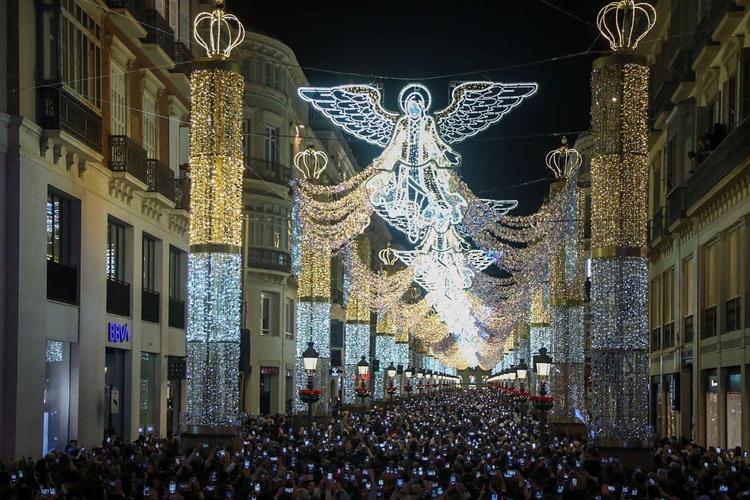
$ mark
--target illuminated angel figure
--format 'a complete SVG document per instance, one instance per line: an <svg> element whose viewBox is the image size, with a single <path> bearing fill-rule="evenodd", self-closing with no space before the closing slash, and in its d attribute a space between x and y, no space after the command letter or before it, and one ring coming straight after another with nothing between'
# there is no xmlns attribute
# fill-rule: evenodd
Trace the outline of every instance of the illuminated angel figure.
<svg viewBox="0 0 750 500"><path fill-rule="evenodd" d="M380 172L368 181L367 186L370 202L384 219L405 233L413 244L422 241L430 228L444 233L460 223L467 202L460 194L450 189L451 169L460 163L460 155L448 146L484 130L499 120L538 89L534 83L506 84L491 82L467 82L453 88L451 105L433 115L428 114L432 100L428 89L420 84L410 84L403 88L398 99L402 114L391 113L382 107L380 93L377 88L365 85L350 85L327 88L300 88L298 94L342 129L361 139L383 147L384 151L372 163Z"/></svg>

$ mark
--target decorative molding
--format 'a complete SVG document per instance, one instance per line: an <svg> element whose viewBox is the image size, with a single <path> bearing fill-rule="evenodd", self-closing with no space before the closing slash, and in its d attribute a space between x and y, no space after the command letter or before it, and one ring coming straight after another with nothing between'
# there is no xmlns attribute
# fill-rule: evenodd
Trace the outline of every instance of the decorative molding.
<svg viewBox="0 0 750 500"><path fill-rule="evenodd" d="M77 163L79 159L77 154L73 152L67 152L65 156L66 166L67 171L69 172L73 169L73 165Z"/></svg>
<svg viewBox="0 0 750 500"><path fill-rule="evenodd" d="M40 155L41 157L46 158L47 153L50 147L50 142L48 137L44 135L41 135L39 141Z"/></svg>
<svg viewBox="0 0 750 500"><path fill-rule="evenodd" d="M78 177L82 177L87 168L86 160L85 159L81 159L79 158L77 163L78 167Z"/></svg>
<svg viewBox="0 0 750 500"><path fill-rule="evenodd" d="M153 197L149 196L142 196L141 210L142 214L159 222L164 212L164 205Z"/></svg>
<svg viewBox="0 0 750 500"><path fill-rule="evenodd" d="M59 161L62 156L62 145L59 143L54 143L52 147L53 154L52 157L53 164L58 165Z"/></svg>
<svg viewBox="0 0 750 500"><path fill-rule="evenodd" d="M175 232L183 236L187 234L189 230L190 224L190 219L188 214L186 211L179 209L174 209L170 211L168 219L169 230Z"/></svg>
<svg viewBox="0 0 750 500"><path fill-rule="evenodd" d="M133 185L127 182L121 177L112 177L109 182L109 194L114 197L128 204L130 204L133 198L133 194L135 189Z"/></svg>

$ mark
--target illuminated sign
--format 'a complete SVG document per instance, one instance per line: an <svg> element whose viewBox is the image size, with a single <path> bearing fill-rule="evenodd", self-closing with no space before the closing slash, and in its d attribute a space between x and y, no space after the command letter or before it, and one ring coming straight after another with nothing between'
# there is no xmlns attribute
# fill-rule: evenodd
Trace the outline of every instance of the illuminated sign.
<svg viewBox="0 0 750 500"><path fill-rule="evenodd" d="M130 339L129 332L129 328L127 324L122 324L110 322L108 324L108 341L112 343L119 343L128 342Z"/></svg>

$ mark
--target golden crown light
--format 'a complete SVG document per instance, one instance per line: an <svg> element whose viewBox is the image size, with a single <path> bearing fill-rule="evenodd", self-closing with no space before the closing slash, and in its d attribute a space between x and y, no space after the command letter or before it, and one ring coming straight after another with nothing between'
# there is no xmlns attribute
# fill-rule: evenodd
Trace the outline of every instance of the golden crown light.
<svg viewBox="0 0 750 500"><path fill-rule="evenodd" d="M397 262L398 258L395 253L391 247L389 242L385 249L379 250L378 256L380 260L384 265L388 266L392 266Z"/></svg>
<svg viewBox="0 0 750 500"><path fill-rule="evenodd" d="M209 59L228 59L233 49L243 42L245 35L245 28L236 16L225 13L223 0L215 0L215 7L213 11L200 13L194 18L193 29L194 37L197 43L206 50L206 54ZM208 41L200 34L201 30L208 33ZM208 24L208 29L202 29L204 24Z"/></svg>
<svg viewBox="0 0 750 500"><path fill-rule="evenodd" d="M328 156L322 151L317 150L311 145L304 150L295 155L293 160L295 167L300 173L304 180L319 179L322 173L326 170L328 162Z"/></svg>
<svg viewBox="0 0 750 500"><path fill-rule="evenodd" d="M638 44L654 26L656 21L656 12L653 6L648 3L637 3L633 0L618 0L605 5L600 11L597 18L597 25L602 35L609 41L610 47L614 52L631 51L635 50Z"/></svg>
<svg viewBox="0 0 750 500"><path fill-rule="evenodd" d="M582 162L582 158L580 154L577 150L568 147L567 138L563 137L561 147L549 152L545 159L546 165L553 173L556 179L560 179L567 178L581 166Z"/></svg>

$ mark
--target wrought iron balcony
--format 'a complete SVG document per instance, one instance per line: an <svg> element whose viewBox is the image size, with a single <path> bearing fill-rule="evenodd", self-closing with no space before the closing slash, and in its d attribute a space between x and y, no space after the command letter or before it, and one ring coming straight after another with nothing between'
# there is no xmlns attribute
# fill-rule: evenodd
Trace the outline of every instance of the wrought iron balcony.
<svg viewBox="0 0 750 500"><path fill-rule="evenodd" d="M715 186L750 156L750 121L745 120L724 139L697 168L695 172L690 178L686 186L686 208L690 208L697 203Z"/></svg>
<svg viewBox="0 0 750 500"><path fill-rule="evenodd" d="M158 193L170 200L175 201L176 195L174 172L167 166L160 161L155 159L146 159L146 182L148 191Z"/></svg>
<svg viewBox="0 0 750 500"><path fill-rule="evenodd" d="M260 179L268 182L272 182L277 184L288 185L290 181L291 175L290 168L279 163L278 162L255 158L246 159L245 177L249 179Z"/></svg>
<svg viewBox="0 0 750 500"><path fill-rule="evenodd" d="M248 267L278 271L287 273L291 273L291 257L288 253L275 250L257 248L250 248L248 253L247 264Z"/></svg>
<svg viewBox="0 0 750 500"><path fill-rule="evenodd" d="M115 136L110 136L110 158L109 167L111 171L118 172L125 172L130 174L145 184L147 184L146 164L146 154L145 150L128 136L119 135Z"/></svg>
<svg viewBox="0 0 750 500"><path fill-rule="evenodd" d="M175 193L174 194L175 208L190 211L190 179L186 177L174 178Z"/></svg>
<svg viewBox="0 0 750 500"><path fill-rule="evenodd" d="M666 229L664 223L665 218L664 215L665 215L663 207L660 207L654 214L651 229L651 240L654 241L659 238L666 234Z"/></svg>
<svg viewBox="0 0 750 500"><path fill-rule="evenodd" d="M147 33L144 42L148 44L156 44L170 57L174 57L174 31L167 21L164 19L159 11L155 9L148 9L145 14L146 19L143 23L143 27Z"/></svg>
<svg viewBox="0 0 750 500"><path fill-rule="evenodd" d="M101 115L83 103L67 91L59 86L43 86L38 89L39 123L42 128L47 129L59 130L65 132L95 151L102 152L102 120Z"/></svg>
<svg viewBox="0 0 750 500"><path fill-rule="evenodd" d="M47 298L51 300L59 301L71 304L78 304L78 267L47 259Z"/></svg>
<svg viewBox="0 0 750 500"><path fill-rule="evenodd" d="M174 297L169 297L169 317L168 321L170 327L181 329L185 329L185 301Z"/></svg>
<svg viewBox="0 0 750 500"><path fill-rule="evenodd" d="M178 73L182 73L189 76L192 68L192 55L188 47L183 43L179 41L174 41L173 46L172 57L175 63L175 67L169 72Z"/></svg>

